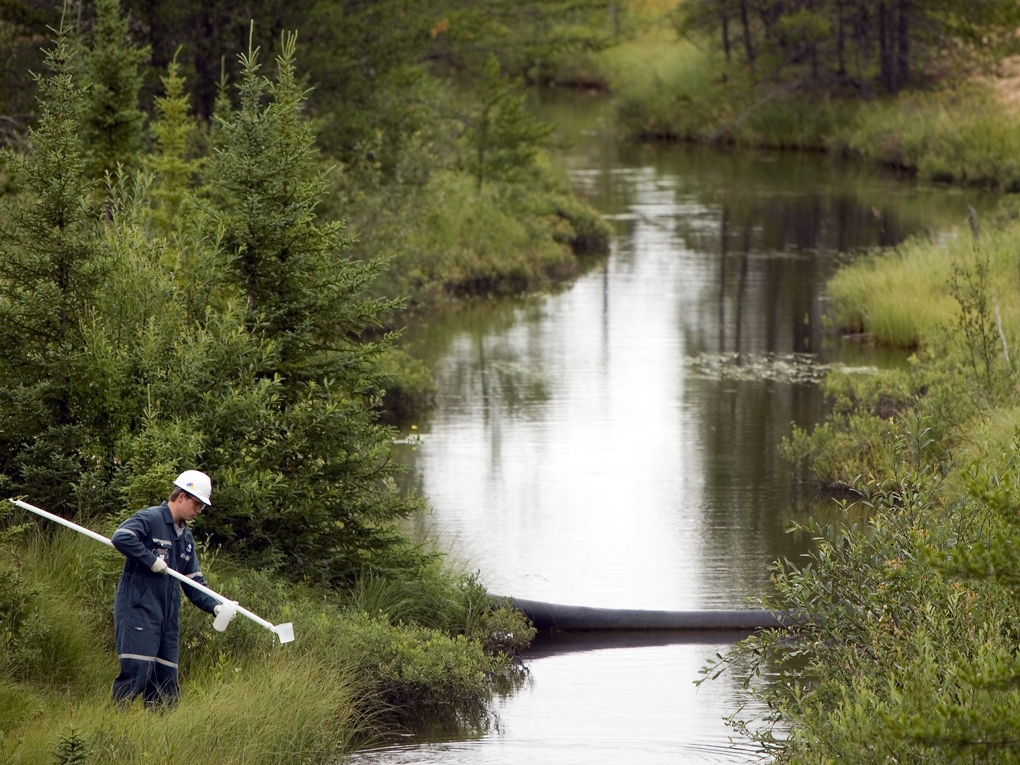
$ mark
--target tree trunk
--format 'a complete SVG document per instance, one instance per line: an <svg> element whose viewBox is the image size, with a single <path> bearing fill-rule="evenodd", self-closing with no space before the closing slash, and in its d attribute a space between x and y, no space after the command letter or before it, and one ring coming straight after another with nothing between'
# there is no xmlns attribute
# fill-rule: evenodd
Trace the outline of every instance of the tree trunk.
<svg viewBox="0 0 1020 765"><path fill-rule="evenodd" d="M869 18L867 0L858 0L857 12L854 24L854 35L860 51L859 81L863 98L871 100L872 94L869 78L870 52Z"/></svg>
<svg viewBox="0 0 1020 765"><path fill-rule="evenodd" d="M729 64L731 60L731 49L729 35L729 17L724 10L721 17L721 25L722 39L726 63Z"/></svg>
<svg viewBox="0 0 1020 765"><path fill-rule="evenodd" d="M910 18L911 5L910 0L899 0L898 7L897 46L898 80L900 86L907 84L910 77Z"/></svg>
<svg viewBox="0 0 1020 765"><path fill-rule="evenodd" d="M770 38L774 31L774 27L779 18L781 18L783 12L781 0L775 0L775 2L760 4L759 9L760 16L764 27L766 38Z"/></svg>
<svg viewBox="0 0 1020 765"><path fill-rule="evenodd" d="M755 62L755 53L752 40L749 19L747 4L747 0L741 0L740 5L740 15L743 33L745 52L749 68L753 71Z"/></svg>
<svg viewBox="0 0 1020 765"><path fill-rule="evenodd" d="M845 55L845 36L844 13L844 3L840 0L836 5L837 22L836 31L837 76L842 81L846 74Z"/></svg>
<svg viewBox="0 0 1020 765"><path fill-rule="evenodd" d="M885 2L880 2L877 7L879 28L878 32L879 36L880 78L887 92L894 95L898 90L896 75L896 60L892 17L893 13L889 3Z"/></svg>
<svg viewBox="0 0 1020 765"><path fill-rule="evenodd" d="M806 55L810 65L811 77L814 82L818 82L819 77L818 38L813 31L805 41ZM809 14L814 15L815 10L814 4L811 0L807 0L803 7Z"/></svg>

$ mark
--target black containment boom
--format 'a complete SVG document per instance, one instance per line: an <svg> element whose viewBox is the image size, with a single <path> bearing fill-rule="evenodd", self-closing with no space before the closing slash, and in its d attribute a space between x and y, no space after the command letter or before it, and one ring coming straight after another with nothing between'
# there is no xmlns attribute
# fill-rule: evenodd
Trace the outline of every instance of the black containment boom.
<svg viewBox="0 0 1020 765"><path fill-rule="evenodd" d="M615 609L560 605L517 598L505 598L511 605L530 619L536 629L558 631L602 630L737 630L781 629L796 621L784 615L762 610L729 610L673 611L630 609Z"/></svg>

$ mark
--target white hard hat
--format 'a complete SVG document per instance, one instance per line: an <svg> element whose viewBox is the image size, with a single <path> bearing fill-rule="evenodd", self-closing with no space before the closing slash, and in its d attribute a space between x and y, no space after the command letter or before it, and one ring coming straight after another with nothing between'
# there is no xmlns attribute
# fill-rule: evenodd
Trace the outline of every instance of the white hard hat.
<svg viewBox="0 0 1020 765"><path fill-rule="evenodd" d="M186 470L178 476L173 484L199 499L207 506L211 506L211 480L205 473L195 470Z"/></svg>

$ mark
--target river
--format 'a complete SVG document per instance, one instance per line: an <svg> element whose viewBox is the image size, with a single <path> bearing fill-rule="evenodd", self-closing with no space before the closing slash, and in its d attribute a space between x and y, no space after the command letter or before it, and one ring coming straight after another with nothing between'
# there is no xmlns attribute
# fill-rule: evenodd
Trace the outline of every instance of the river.
<svg viewBox="0 0 1020 765"><path fill-rule="evenodd" d="M893 245L912 233L942 236L965 223L968 204L984 216L994 199L925 184L821 155L716 150L702 147L626 145L602 131L603 101L580 93L545 97L537 109L558 127L572 184L615 228L611 255L561 293L474 305L428 328L407 346L437 369L439 406L394 452L409 468L409 483L425 495L434 511L416 524L495 593L572 605L683 610L747 608L769 589L769 564L804 553L810 541L787 531L792 522L834 512L780 458L776 449L794 424L810 428L822 418L824 404L816 381L827 365L871 367L902 362L897 356L828 337L823 324L825 282L842 261L868 250ZM707 662L730 646L736 635L641 634L541 636L525 659L530 676L525 688L495 704L490 732L464 741L408 741L358 755L357 763L547 764L749 762L759 759L755 748L724 723L728 714L753 720L762 713L733 676L694 686Z"/></svg>

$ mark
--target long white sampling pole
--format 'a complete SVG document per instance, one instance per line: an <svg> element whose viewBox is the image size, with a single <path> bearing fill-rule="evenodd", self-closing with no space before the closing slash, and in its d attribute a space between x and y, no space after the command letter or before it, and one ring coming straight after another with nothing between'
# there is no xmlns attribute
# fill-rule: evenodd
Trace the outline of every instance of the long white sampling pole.
<svg viewBox="0 0 1020 765"><path fill-rule="evenodd" d="M289 623L275 625L260 617L220 594L168 567L165 573L198 590L207 594L263 627L275 633L280 639L281 643L287 643L294 640L293 625ZM78 532L108 546L113 547L111 540L91 530L21 500L9 499L10 502L21 508Z"/></svg>

